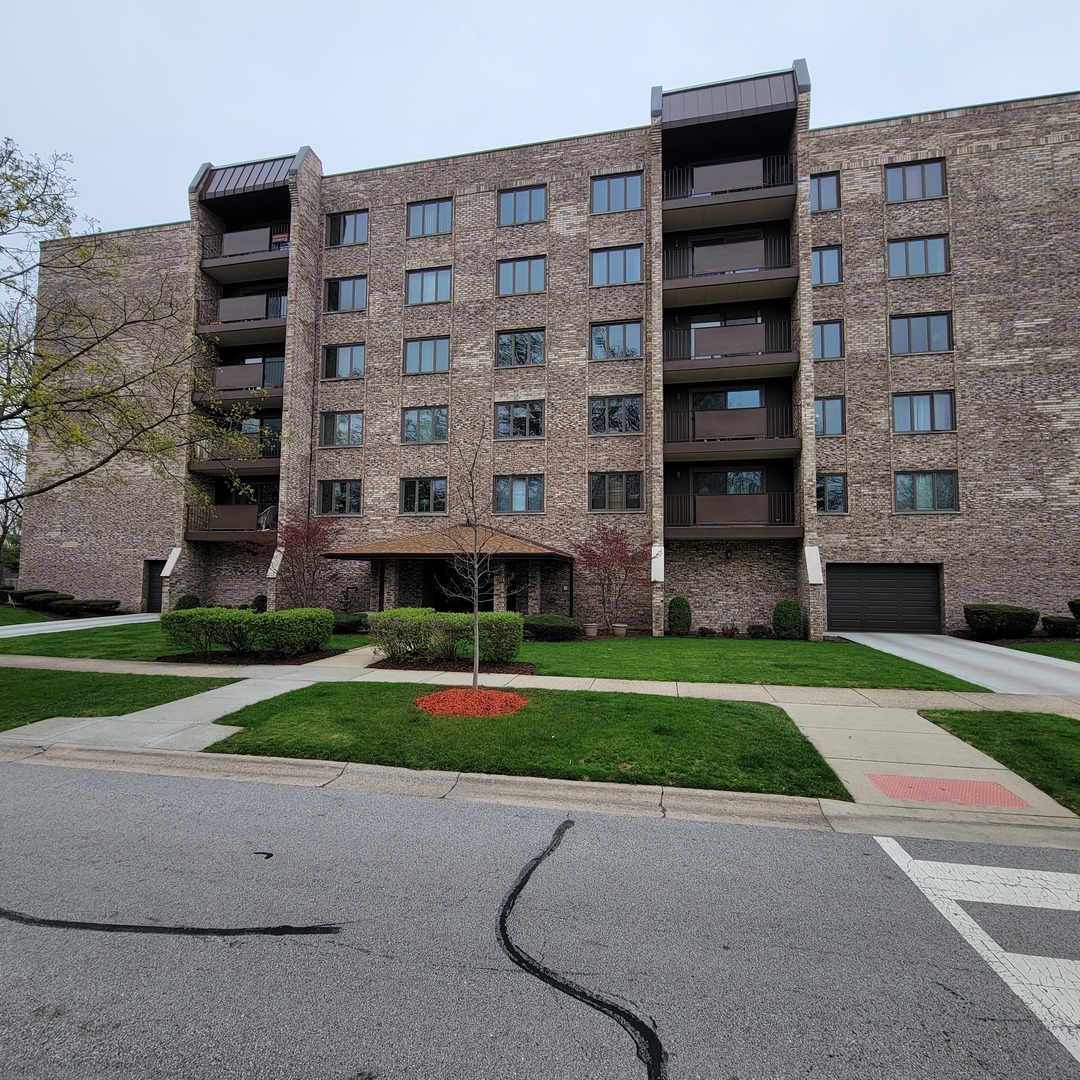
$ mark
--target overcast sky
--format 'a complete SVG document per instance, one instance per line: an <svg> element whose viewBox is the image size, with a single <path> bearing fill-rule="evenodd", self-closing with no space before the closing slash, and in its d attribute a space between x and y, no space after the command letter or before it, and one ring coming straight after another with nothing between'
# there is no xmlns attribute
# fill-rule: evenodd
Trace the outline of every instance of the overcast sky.
<svg viewBox="0 0 1080 1080"><path fill-rule="evenodd" d="M68 152L80 194L78 210L112 229L187 218L187 185L204 160L216 164L283 155L310 144L330 173L646 124L652 85L674 88L790 67L793 58L806 58L812 82L812 127L1080 89L1080 3L1075 0L981 0L866 0L733 2L729 0L540 0L492 3L475 0L299 0L48 0L8 6L3 16L5 85L0 130L31 153Z"/></svg>

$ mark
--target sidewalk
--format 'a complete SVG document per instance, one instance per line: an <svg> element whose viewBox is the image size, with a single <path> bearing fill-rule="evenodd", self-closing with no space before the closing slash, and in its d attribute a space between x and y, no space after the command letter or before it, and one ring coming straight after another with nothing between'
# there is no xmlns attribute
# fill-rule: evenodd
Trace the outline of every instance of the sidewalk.
<svg viewBox="0 0 1080 1080"><path fill-rule="evenodd" d="M984 709L1052 712L1080 719L1080 696L1021 695L572 678L499 674L480 676L484 686L584 690L771 703L782 708L834 769L852 795L855 804L832 801L604 784L402 770L351 764L192 754L240 729L212 723L244 706L320 682L337 681L461 685L470 679L466 672L398 671L369 668L374 651L368 647L305 665L225 666L0 655L0 667L173 675L203 675L240 680L232 685L121 717L53 718L0 733L0 760L221 776L222 767L234 778L293 783L297 776L318 776L320 785L371 791L542 805L578 805L609 812L686 816L707 820L744 820L764 816L777 825L990 841L1080 848L1080 819L996 761L918 715L918 709Z"/></svg>

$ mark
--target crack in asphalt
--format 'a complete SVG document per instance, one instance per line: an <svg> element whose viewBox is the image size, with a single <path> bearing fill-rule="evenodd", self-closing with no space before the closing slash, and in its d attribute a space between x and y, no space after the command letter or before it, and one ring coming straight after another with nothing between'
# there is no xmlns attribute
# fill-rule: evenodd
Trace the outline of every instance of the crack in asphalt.
<svg viewBox="0 0 1080 1080"><path fill-rule="evenodd" d="M85 930L116 933L157 934L179 936L220 936L224 937L257 936L335 935L342 929L338 924L322 924L299 926L284 924L273 926L224 928L104 923L75 920L42 918L0 907L0 918L19 924L71 930Z"/></svg>
<svg viewBox="0 0 1080 1080"><path fill-rule="evenodd" d="M647 1080L667 1080L667 1054L655 1029L655 1022L650 1023L608 998L588 990L558 974L513 943L509 932L508 923L517 901L536 869L557 849L566 833L574 824L573 819L566 819L557 827L547 847L525 865L501 906L499 916L499 936L501 947L513 963L527 973L568 996L589 1006L619 1024L633 1039L638 1057L645 1067Z"/></svg>

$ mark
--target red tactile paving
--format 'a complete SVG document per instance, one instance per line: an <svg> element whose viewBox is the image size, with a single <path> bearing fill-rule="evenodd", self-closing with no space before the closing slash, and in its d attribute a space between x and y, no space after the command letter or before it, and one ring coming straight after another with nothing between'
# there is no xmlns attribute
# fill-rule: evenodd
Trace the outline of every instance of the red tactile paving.
<svg viewBox="0 0 1080 1080"><path fill-rule="evenodd" d="M914 801L948 803L975 806L986 806L1031 809L1030 805L997 782L935 778L931 777L881 774L866 774L886 797Z"/></svg>

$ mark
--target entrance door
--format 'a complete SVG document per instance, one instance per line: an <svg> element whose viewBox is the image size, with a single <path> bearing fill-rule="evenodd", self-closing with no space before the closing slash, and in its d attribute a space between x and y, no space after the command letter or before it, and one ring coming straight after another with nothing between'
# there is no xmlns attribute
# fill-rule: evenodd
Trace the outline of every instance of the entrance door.
<svg viewBox="0 0 1080 1080"><path fill-rule="evenodd" d="M150 612L162 612L162 589L163 585L161 573L165 565L165 560L147 560L145 564L146 582L146 600L145 611Z"/></svg>
<svg viewBox="0 0 1080 1080"><path fill-rule="evenodd" d="M472 602L467 598L470 586L456 574L451 560L424 560L423 565L423 605L439 611L472 613ZM494 607L493 598L493 584L489 574L486 580L481 582L481 591L479 607L481 611L492 611Z"/></svg>

